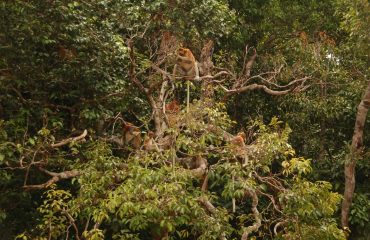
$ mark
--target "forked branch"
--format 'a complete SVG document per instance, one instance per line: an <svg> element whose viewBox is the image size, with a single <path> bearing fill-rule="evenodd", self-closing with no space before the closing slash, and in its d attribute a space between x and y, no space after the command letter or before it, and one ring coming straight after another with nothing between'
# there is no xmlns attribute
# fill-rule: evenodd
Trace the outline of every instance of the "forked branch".
<svg viewBox="0 0 370 240"><path fill-rule="evenodd" d="M34 164L34 163L33 159L29 166L26 174L25 181L23 188L27 190L32 190L48 188L49 187L53 184L59 182L59 181L65 179L69 179L78 176L80 173L76 170L66 171L58 173L52 172L45 169L41 167L37 168L41 171L52 177L51 179L50 179L46 182L41 184L31 185L27 185L26 182L28 175L29 168ZM57 148L68 144L74 141L80 141L84 139L87 135L87 130L85 129L82 134L76 137L73 137L65 139L57 143L56 143L49 145L53 148ZM38 149L35 153L33 158L35 158L35 156L38 151Z"/></svg>
<svg viewBox="0 0 370 240"><path fill-rule="evenodd" d="M52 178L46 182L42 184L32 185L24 185L23 188L27 190L34 190L47 188L51 186L51 185L60 181L61 180L68 179L79 176L80 175L79 171L75 170L61 172L59 173L51 172L45 169L41 168L39 168L40 170L48 175L52 176Z"/></svg>

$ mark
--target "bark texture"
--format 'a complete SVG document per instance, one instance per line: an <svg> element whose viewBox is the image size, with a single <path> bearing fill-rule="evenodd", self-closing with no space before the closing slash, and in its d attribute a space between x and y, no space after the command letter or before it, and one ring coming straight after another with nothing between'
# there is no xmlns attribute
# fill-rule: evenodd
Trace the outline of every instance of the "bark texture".
<svg viewBox="0 0 370 240"><path fill-rule="evenodd" d="M344 168L345 178L345 183L344 198L342 203L341 214L341 224L344 229L348 229L349 223L349 214L355 188L355 170L356 162L360 155L362 151L363 139L363 133L364 127L366 120L367 114L370 107L370 82L367 87L364 95L359 105L358 106L355 125L354 129L354 133L352 138L351 149L345 164L345 170Z"/></svg>

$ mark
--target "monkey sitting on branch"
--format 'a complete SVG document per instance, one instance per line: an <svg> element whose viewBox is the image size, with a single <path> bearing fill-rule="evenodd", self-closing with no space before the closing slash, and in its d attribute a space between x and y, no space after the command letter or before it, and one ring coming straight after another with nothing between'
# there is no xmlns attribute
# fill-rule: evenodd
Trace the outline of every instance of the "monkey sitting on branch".
<svg viewBox="0 0 370 240"><path fill-rule="evenodd" d="M179 48L177 52L176 64L175 65L173 71L173 75L175 79L178 76L182 77L186 80L187 84L187 113L189 112L190 90L190 81L193 80L200 81L198 64L193 54L190 49L186 48Z"/></svg>
<svg viewBox="0 0 370 240"><path fill-rule="evenodd" d="M132 124L128 122L124 122L122 129L123 143L127 145L131 145L134 149L138 149L141 147L142 141L141 132L140 128L135 126Z"/></svg>

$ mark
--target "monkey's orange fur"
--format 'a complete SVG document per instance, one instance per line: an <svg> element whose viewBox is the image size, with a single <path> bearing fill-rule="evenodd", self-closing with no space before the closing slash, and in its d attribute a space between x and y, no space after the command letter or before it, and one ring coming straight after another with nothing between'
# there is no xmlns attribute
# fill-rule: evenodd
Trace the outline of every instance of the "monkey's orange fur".
<svg viewBox="0 0 370 240"><path fill-rule="evenodd" d="M240 132L242 133L238 133L238 135L234 137L230 140L231 143L238 146L244 147L245 145L246 136L244 132Z"/></svg>

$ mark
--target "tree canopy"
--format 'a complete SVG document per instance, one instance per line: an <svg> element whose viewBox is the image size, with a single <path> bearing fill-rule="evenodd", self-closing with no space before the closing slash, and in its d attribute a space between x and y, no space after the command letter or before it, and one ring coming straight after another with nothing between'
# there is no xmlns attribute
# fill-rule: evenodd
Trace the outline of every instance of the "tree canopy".
<svg viewBox="0 0 370 240"><path fill-rule="evenodd" d="M229 239L339 239L367 239L370 227L370 189L367 183L370 175L369 120L366 116L370 105L369 71L370 5L367 0L338 0L318 1L278 0L159 0L145 1L123 0L82 0L25 1L16 0L0 2L0 233L3 239Z"/></svg>

